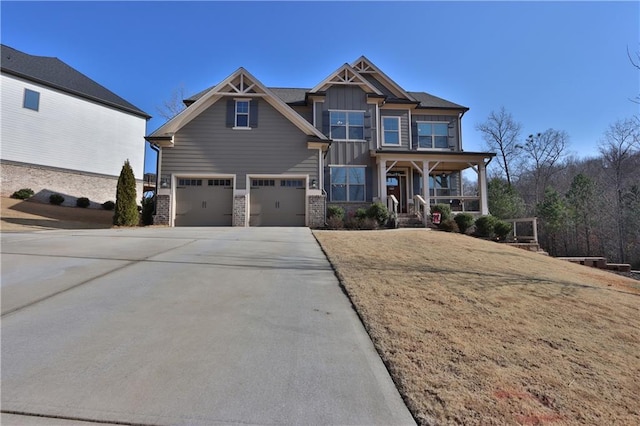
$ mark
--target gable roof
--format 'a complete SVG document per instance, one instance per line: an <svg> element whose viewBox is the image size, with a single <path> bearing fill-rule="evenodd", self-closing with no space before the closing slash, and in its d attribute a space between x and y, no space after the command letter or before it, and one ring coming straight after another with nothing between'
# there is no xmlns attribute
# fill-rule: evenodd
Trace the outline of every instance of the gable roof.
<svg viewBox="0 0 640 426"><path fill-rule="evenodd" d="M152 118L148 114L83 74L71 67L57 58L30 55L5 45L0 45L0 67L2 72L74 95L92 101L147 119Z"/></svg>
<svg viewBox="0 0 640 426"><path fill-rule="evenodd" d="M192 120L224 96L246 97L251 98L255 97L262 98L306 134L322 140L328 140L328 138L295 111L281 99L246 70L241 67L217 85L197 94L198 98L188 107L155 131L146 139L173 143L173 134Z"/></svg>
<svg viewBox="0 0 640 426"><path fill-rule="evenodd" d="M326 90L327 87L334 85L359 85L366 92L368 91L379 95L383 95L381 91L364 78L354 69L350 65L345 63L321 82L313 88L311 90L313 93Z"/></svg>
<svg viewBox="0 0 640 426"><path fill-rule="evenodd" d="M367 74L371 75L389 89L389 91L399 98L405 98L409 100L414 101L411 95L384 73L367 58L364 55L352 62L351 66L361 74Z"/></svg>

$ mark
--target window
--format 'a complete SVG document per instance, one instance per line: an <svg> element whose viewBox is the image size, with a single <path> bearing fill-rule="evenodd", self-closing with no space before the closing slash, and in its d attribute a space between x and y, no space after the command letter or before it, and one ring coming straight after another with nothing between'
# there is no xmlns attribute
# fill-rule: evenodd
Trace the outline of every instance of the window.
<svg viewBox="0 0 640 426"><path fill-rule="evenodd" d="M351 112L347 111L330 111L330 138L336 140L364 140L364 111L355 111Z"/></svg>
<svg viewBox="0 0 640 426"><path fill-rule="evenodd" d="M304 187L304 180L300 179L284 179L280 181L281 188L282 187Z"/></svg>
<svg viewBox="0 0 640 426"><path fill-rule="evenodd" d="M202 186L202 179L179 179L178 181L178 185L181 186Z"/></svg>
<svg viewBox="0 0 640 426"><path fill-rule="evenodd" d="M419 148L449 148L448 139L448 123L438 122L434 123L424 122L417 122L418 134L418 144Z"/></svg>
<svg viewBox="0 0 640 426"><path fill-rule="evenodd" d="M39 109L39 99L40 93L38 92L27 89L25 89L24 96L23 107L31 110L38 111Z"/></svg>
<svg viewBox="0 0 640 426"><path fill-rule="evenodd" d="M382 117L383 137L383 144L388 145L400 145L400 117Z"/></svg>
<svg viewBox="0 0 640 426"><path fill-rule="evenodd" d="M275 186L275 180L271 179L253 179L252 182L252 187L264 187L271 186L271 187Z"/></svg>
<svg viewBox="0 0 640 426"><path fill-rule="evenodd" d="M365 201L365 167L331 167L331 201Z"/></svg>
<svg viewBox="0 0 640 426"><path fill-rule="evenodd" d="M208 186L224 186L228 187L231 186L231 179L209 179L208 182Z"/></svg>
<svg viewBox="0 0 640 426"><path fill-rule="evenodd" d="M244 127L249 128L249 107L250 101L246 100L236 100L235 119L235 127Z"/></svg>

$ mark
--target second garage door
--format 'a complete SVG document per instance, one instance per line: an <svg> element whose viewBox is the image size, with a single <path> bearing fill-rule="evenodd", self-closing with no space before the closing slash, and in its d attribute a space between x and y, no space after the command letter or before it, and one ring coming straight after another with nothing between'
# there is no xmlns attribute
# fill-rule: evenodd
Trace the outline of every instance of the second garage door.
<svg viewBox="0 0 640 426"><path fill-rule="evenodd" d="M176 197L176 209L175 226L231 226L232 219L233 188L231 179L185 178L177 178Z"/></svg>
<svg viewBox="0 0 640 426"><path fill-rule="evenodd" d="M250 226L305 226L305 179L251 179L250 200Z"/></svg>

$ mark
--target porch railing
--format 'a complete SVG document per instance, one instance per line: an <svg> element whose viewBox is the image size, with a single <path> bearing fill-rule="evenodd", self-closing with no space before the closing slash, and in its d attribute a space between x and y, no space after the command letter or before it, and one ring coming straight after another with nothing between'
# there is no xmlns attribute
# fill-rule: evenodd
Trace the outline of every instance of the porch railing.
<svg viewBox="0 0 640 426"><path fill-rule="evenodd" d="M429 209L427 208L427 204L423 197L418 194L414 196L414 206L416 214L420 219L426 228L428 221Z"/></svg>
<svg viewBox="0 0 640 426"><path fill-rule="evenodd" d="M436 204L449 204L451 208L452 212L466 212L479 213L480 196L435 196L430 198L430 205L432 206ZM475 207L470 205L475 202Z"/></svg>
<svg viewBox="0 0 640 426"><path fill-rule="evenodd" d="M392 194L387 197L387 208L389 212L390 216L390 217L396 225L397 228L398 210L399 203L396 197Z"/></svg>
<svg viewBox="0 0 640 426"><path fill-rule="evenodd" d="M504 219L504 221L513 225L513 236L515 241L529 242L538 243L537 224L537 217L530 217L528 218L508 219ZM526 233L518 234L517 225L519 223L530 223L532 231L530 236Z"/></svg>

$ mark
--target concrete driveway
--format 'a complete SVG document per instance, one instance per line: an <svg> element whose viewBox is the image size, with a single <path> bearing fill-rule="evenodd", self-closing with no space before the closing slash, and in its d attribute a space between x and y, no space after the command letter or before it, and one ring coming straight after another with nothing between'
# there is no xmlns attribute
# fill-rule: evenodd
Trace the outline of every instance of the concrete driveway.
<svg viewBox="0 0 640 426"><path fill-rule="evenodd" d="M394 425L415 424L314 238L307 228L149 228L141 229L58 231L2 234L2 349L2 424L82 424L86 423L214 425L223 424L327 424Z"/></svg>

